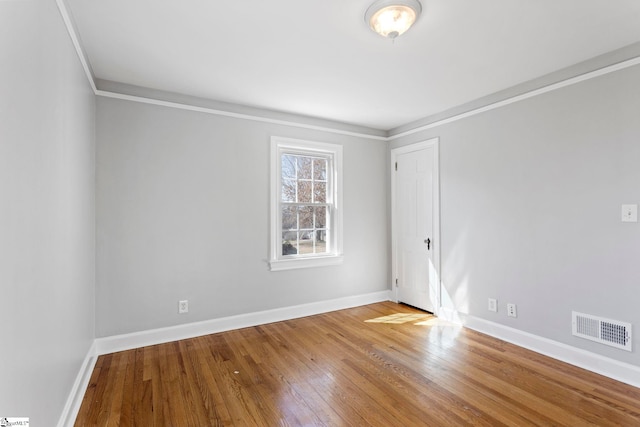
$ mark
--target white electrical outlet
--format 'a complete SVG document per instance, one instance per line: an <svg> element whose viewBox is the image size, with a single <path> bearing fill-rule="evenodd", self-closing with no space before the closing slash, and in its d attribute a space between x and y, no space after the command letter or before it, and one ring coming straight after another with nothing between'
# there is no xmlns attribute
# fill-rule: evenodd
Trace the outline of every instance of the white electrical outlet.
<svg viewBox="0 0 640 427"><path fill-rule="evenodd" d="M507 306L507 315L510 317L517 317L517 308L516 304L508 303Z"/></svg>
<svg viewBox="0 0 640 427"><path fill-rule="evenodd" d="M638 205L636 204L625 204L627 205L622 205L622 214L621 218L622 222L637 222L638 220Z"/></svg>
<svg viewBox="0 0 640 427"><path fill-rule="evenodd" d="M494 298L488 298L488 310L492 312L497 312L497 300Z"/></svg>
<svg viewBox="0 0 640 427"><path fill-rule="evenodd" d="M178 304L178 313L181 314L188 313L188 300L180 300Z"/></svg>

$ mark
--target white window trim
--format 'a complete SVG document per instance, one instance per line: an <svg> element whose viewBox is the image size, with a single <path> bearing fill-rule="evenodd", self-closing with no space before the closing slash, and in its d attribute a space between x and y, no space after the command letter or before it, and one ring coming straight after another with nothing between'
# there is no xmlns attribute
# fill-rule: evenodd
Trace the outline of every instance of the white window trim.
<svg viewBox="0 0 640 427"><path fill-rule="evenodd" d="M270 197L270 257L269 266L271 271L275 271L333 265L341 264L343 260L343 244L342 183L343 179L342 166L342 145L308 141L273 136L271 140ZM279 198L281 186L281 153L285 151L313 151L324 154L330 154L333 158L332 179L333 185L334 207L330 232L332 245L332 252L328 254L306 256L298 258L288 257L284 258L281 254L282 250L282 237Z"/></svg>

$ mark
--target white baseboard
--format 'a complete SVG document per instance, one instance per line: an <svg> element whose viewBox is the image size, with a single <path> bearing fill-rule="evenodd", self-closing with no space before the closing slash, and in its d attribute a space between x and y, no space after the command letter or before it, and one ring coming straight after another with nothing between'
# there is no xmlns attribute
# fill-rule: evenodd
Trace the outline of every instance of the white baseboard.
<svg viewBox="0 0 640 427"><path fill-rule="evenodd" d="M94 340L80 368L66 402L65 406L56 427L73 427L92 374L96 363L97 358L95 349L96 345Z"/></svg>
<svg viewBox="0 0 640 427"><path fill-rule="evenodd" d="M185 339L231 330L298 318L390 300L391 291L386 290L379 292L324 301L245 314L151 330L96 339L96 354L100 355Z"/></svg>
<svg viewBox="0 0 640 427"><path fill-rule="evenodd" d="M640 387L640 367L622 362L565 344L535 335L477 317L466 315L460 315L464 326L502 340L573 365L608 377L635 387Z"/></svg>

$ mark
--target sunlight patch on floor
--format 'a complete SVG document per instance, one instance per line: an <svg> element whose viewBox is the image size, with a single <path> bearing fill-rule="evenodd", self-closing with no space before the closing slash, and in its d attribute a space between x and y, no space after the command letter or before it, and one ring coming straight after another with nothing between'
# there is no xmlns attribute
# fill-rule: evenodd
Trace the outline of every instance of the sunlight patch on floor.
<svg viewBox="0 0 640 427"><path fill-rule="evenodd" d="M367 323L375 323L398 324L402 324L410 322L419 322L415 325L426 325L431 320L437 320L433 316L429 314L415 313L398 313L389 315L367 320L364 321Z"/></svg>
<svg viewBox="0 0 640 427"><path fill-rule="evenodd" d="M438 318L434 317L429 318L429 319L416 323L416 325L437 326L444 326L461 327L461 325L457 323L452 322Z"/></svg>

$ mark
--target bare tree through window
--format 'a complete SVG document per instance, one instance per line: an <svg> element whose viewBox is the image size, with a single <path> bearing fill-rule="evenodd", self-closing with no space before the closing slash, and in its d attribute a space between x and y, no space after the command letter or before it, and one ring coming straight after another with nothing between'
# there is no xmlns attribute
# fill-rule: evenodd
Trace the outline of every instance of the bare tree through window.
<svg viewBox="0 0 640 427"><path fill-rule="evenodd" d="M318 157L289 153L281 154L281 181L282 255L322 254L327 252L327 239L329 227L327 211L330 207L327 194L328 188L328 171L329 163L327 158Z"/></svg>

